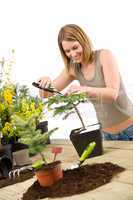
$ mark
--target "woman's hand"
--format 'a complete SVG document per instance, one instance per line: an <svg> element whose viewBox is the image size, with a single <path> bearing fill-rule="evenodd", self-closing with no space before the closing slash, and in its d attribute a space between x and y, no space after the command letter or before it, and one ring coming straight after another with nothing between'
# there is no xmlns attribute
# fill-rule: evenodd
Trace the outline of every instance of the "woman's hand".
<svg viewBox="0 0 133 200"><path fill-rule="evenodd" d="M80 93L85 92L86 94L87 90L87 87L85 86L80 86L76 84L72 84L68 89L66 93L68 94L75 93Z"/></svg>
<svg viewBox="0 0 133 200"><path fill-rule="evenodd" d="M37 84L38 82L40 87L41 86L43 88L47 87L46 88L51 84L52 84L52 81L50 77L46 76L42 77L41 77L37 80Z"/></svg>
<svg viewBox="0 0 133 200"><path fill-rule="evenodd" d="M42 77L40 77L37 81L38 84L39 82L39 86L43 88L45 88L49 87L50 84L52 84L52 81L50 77L46 76ZM51 93L45 91L41 89L39 89L39 93L40 97L45 98L49 97L50 95L51 97Z"/></svg>

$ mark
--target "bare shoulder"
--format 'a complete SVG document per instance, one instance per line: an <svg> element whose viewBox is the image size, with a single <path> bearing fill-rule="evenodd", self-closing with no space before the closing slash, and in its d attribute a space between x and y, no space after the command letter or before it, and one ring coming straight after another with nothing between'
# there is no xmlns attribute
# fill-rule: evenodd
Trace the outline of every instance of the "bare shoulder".
<svg viewBox="0 0 133 200"><path fill-rule="evenodd" d="M100 59L101 63L104 63L107 62L105 63L109 62L113 61L111 62L115 61L115 57L111 50L105 49L101 49L100 52Z"/></svg>
<svg viewBox="0 0 133 200"><path fill-rule="evenodd" d="M111 53L113 52L107 49L103 49L100 51L100 55L99 57L101 65L103 69L103 71L107 73L107 71L115 71L115 74L117 71L117 74L119 70L118 67L119 69L118 65L117 60L113 53Z"/></svg>

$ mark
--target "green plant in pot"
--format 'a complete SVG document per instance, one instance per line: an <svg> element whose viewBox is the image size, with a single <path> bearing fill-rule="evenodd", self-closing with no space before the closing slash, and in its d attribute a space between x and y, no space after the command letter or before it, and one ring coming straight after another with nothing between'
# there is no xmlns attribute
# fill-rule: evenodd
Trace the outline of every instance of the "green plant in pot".
<svg viewBox="0 0 133 200"><path fill-rule="evenodd" d="M48 161L45 157L42 152L46 146L47 145L47 141L50 136L57 128L54 129L44 134L41 134L41 131L36 129L35 123L33 123L33 120L29 121L26 123L21 121L21 124L17 118L18 122L20 131L22 134L21 141L29 146L29 152L31 155L40 154L41 159L32 164L31 167L34 171L36 175L38 181L41 186L45 187L50 186L57 181L63 177L63 173L61 167L61 161L55 161L56 155L59 153L61 153L62 149L61 147L57 147L53 149L52 148L52 153L54 153L54 157L52 161ZM21 131L21 127L24 126L26 127L25 132L23 132L23 128Z"/></svg>
<svg viewBox="0 0 133 200"><path fill-rule="evenodd" d="M19 142L21 141L22 133L28 131L27 127L23 124L28 124L28 123L32 126L33 123L36 131L37 127L41 120L45 117L43 111L44 107L44 103L40 98L36 97L32 97L29 92L29 88L26 88L28 87L24 85L12 84L12 82L9 86L9 84L3 85L1 89L0 90L0 131L2 136L1 141L2 145L12 144L13 159L14 165L20 165L29 164L30 160L28 154L28 147L26 144ZM21 131L20 128L20 123L21 125Z"/></svg>
<svg viewBox="0 0 133 200"><path fill-rule="evenodd" d="M78 106L81 103L87 102L89 98L87 97L85 93L75 93L68 95L63 95L60 93L59 95L55 95L48 98L47 105L49 109L53 110L54 114L52 115L59 115L64 114L64 117L62 118L66 119L71 113L76 112L77 115L81 123L82 127L72 130L70 135L70 139L72 142L79 156L81 156L84 150L90 142L91 142L95 141L96 145L95 149L94 150L89 156L90 157L101 155L103 153L102 138L99 124L92 125L88 126L85 126L83 119L79 111Z"/></svg>
<svg viewBox="0 0 133 200"><path fill-rule="evenodd" d="M41 154L42 159L35 162L32 166L32 167L34 170L36 176L39 183L42 187L47 187L52 185L59 180L63 178L63 171L61 167L61 161L59 160L56 161L54 158L52 162L47 162L43 155ZM57 147L56 146L55 151L53 147L52 154L53 152L56 156L58 151L58 153L61 153L62 149L61 147Z"/></svg>

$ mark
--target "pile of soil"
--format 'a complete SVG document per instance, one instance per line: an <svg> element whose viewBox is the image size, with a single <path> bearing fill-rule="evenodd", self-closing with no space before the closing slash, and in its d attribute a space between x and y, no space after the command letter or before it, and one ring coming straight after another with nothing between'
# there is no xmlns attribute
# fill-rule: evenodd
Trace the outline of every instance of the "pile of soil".
<svg viewBox="0 0 133 200"><path fill-rule="evenodd" d="M33 184L23 195L22 200L35 200L49 197L53 198L58 197L72 196L71 195L83 193L96 188L100 186L110 182L112 177L116 174L125 170L124 168L112 163L108 162L104 163L90 165L86 165L82 166L79 168L71 170L67 170L63 172L65 177L50 187L41 187L37 181L33 183Z"/></svg>
<svg viewBox="0 0 133 200"><path fill-rule="evenodd" d="M21 172L20 176L16 176L15 178L9 178L1 179L0 182L0 188L11 185L22 182L31 178L35 175L34 174L32 171L26 171L22 173Z"/></svg>

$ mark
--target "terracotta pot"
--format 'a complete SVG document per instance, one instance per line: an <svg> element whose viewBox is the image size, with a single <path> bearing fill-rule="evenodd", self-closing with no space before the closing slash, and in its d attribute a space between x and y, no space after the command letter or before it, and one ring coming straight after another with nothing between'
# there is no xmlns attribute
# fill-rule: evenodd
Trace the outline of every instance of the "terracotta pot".
<svg viewBox="0 0 133 200"><path fill-rule="evenodd" d="M47 187L52 185L56 182L62 178L63 178L63 172L61 168L61 163L60 161L56 161L52 163L50 163L48 164L43 166L42 168L37 170L38 171L35 171L36 176L39 183L42 187Z"/></svg>

